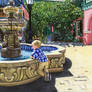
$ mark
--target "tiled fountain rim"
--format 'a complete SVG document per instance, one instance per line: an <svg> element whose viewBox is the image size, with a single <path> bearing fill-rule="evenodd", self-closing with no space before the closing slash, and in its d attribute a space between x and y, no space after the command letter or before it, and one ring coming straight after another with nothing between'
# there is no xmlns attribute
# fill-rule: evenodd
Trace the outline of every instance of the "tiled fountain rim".
<svg viewBox="0 0 92 92"><path fill-rule="evenodd" d="M48 44L50 45L46 44L42 44L42 46L49 46L56 47L58 49L50 52L51 53L45 54L49 56L54 55L61 55L61 53L60 52L65 50L65 48L57 45L52 45ZM9 64L13 63L11 64L15 63L13 64L17 63L16 64L19 62L24 62L22 63L26 62L25 63L29 61L30 61L34 60L30 58L30 59L19 60L9 61L1 61L0 64L6 64L4 63L8 64L11 63ZM33 46L31 44L25 43L21 43L21 45ZM1 42L0 45L1 46L2 46Z"/></svg>

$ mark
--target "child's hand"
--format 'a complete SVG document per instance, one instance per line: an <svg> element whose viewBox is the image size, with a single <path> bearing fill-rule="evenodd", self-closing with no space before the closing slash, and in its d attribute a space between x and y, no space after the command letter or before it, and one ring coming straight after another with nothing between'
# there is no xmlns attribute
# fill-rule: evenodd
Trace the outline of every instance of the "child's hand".
<svg viewBox="0 0 92 92"><path fill-rule="evenodd" d="M33 56L30 56L31 59L34 59Z"/></svg>

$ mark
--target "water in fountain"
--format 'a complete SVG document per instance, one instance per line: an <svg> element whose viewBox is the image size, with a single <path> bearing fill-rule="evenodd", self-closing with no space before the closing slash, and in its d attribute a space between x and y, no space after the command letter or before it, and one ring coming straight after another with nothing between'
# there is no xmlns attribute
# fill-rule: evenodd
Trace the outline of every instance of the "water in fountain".
<svg viewBox="0 0 92 92"><path fill-rule="evenodd" d="M33 49L32 46L27 45L25 44L26 45L21 45L21 56L14 58L5 58L1 57L1 49L2 47L0 45L0 61L12 61L21 60L30 59L31 54L33 53ZM46 54L51 53L51 51L53 51L57 50L57 48L52 46L41 46L42 51Z"/></svg>

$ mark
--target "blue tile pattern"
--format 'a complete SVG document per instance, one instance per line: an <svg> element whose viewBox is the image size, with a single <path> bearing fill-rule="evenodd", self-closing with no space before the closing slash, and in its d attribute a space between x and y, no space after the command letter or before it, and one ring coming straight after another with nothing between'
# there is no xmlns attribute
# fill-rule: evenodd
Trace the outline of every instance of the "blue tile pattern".
<svg viewBox="0 0 92 92"><path fill-rule="evenodd" d="M42 51L50 51L48 52L53 51L58 49L58 48L51 46L42 46L40 47ZM26 45L21 45L21 48L22 50L33 51L33 50L32 46Z"/></svg>

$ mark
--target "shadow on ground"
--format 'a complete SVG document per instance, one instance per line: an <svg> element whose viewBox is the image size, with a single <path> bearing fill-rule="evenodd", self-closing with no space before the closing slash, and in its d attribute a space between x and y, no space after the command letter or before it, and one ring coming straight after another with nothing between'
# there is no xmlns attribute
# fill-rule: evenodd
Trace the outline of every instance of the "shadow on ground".
<svg viewBox="0 0 92 92"><path fill-rule="evenodd" d="M65 77L69 77L73 76L68 70L70 67L71 69L72 64L70 60L67 58L66 59L66 63L64 65L64 71L59 73L54 73L50 74L52 75L52 80L48 83L44 82L42 78L41 78L37 80L32 83L27 84L18 86L10 87L0 87L0 92L57 92L57 89L55 87L55 80L56 78Z"/></svg>

